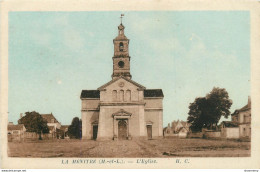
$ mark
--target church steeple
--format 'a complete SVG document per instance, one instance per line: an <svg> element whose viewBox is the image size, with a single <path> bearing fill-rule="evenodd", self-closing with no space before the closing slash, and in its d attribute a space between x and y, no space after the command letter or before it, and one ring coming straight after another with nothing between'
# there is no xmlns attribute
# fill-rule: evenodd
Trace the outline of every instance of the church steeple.
<svg viewBox="0 0 260 172"><path fill-rule="evenodd" d="M130 68L130 58L128 48L129 44L129 40L124 34L124 30L125 28L123 24L122 23L122 16L124 15L121 15L121 22L119 26L118 27L118 36L113 40L114 46L113 66L113 70L112 79L122 76L127 77L125 78L131 79Z"/></svg>

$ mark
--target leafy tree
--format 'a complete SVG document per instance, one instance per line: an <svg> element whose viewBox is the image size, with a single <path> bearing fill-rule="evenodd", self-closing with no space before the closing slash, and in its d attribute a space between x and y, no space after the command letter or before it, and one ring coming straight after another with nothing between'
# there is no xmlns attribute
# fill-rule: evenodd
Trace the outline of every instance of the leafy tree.
<svg viewBox="0 0 260 172"><path fill-rule="evenodd" d="M216 88L214 87L210 93L209 93L204 97L196 98L194 102L189 105L188 122L191 123L191 130L194 131L201 131L202 128L211 128L214 126L216 127L221 117L223 116L227 119L230 114L229 110L232 104L232 100L230 98L229 100L228 92L223 88Z"/></svg>
<svg viewBox="0 0 260 172"><path fill-rule="evenodd" d="M74 117L71 124L68 128L68 134L70 138L80 139L81 138L81 134L82 122L78 117Z"/></svg>
<svg viewBox="0 0 260 172"><path fill-rule="evenodd" d="M41 134L44 133L49 133L49 130L47 125L47 121L43 118L42 117L38 112L32 111L34 112L28 112L24 113L27 114L20 119L18 121L19 124L24 124L25 127L27 131L31 132L35 132L39 134L39 140L42 140Z"/></svg>

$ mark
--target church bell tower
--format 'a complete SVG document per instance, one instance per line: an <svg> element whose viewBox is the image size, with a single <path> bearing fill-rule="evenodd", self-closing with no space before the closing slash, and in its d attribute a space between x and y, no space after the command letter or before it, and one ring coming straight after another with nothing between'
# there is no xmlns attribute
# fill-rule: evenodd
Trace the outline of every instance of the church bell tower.
<svg viewBox="0 0 260 172"><path fill-rule="evenodd" d="M112 59L113 59L113 70L112 79L114 79L118 77L123 76L129 79L131 79L130 69L130 65L129 46L129 40L124 34L124 30L125 28L123 24L122 23L122 14L121 16L121 23L118 27L118 36L113 40L114 46L114 55Z"/></svg>

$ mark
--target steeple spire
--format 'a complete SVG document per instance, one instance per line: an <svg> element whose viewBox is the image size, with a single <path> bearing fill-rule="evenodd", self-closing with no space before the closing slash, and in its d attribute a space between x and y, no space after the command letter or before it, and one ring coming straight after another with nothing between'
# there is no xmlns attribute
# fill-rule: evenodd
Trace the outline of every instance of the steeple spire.
<svg viewBox="0 0 260 172"><path fill-rule="evenodd" d="M118 77L123 76L129 79L131 79L130 68L130 63L129 48L128 50L129 44L129 40L124 34L124 30L125 28L123 24L122 23L122 19L124 15L125 14L121 14L121 22L119 26L118 27L118 36L113 40L114 46L113 66L113 72L112 77L113 79Z"/></svg>

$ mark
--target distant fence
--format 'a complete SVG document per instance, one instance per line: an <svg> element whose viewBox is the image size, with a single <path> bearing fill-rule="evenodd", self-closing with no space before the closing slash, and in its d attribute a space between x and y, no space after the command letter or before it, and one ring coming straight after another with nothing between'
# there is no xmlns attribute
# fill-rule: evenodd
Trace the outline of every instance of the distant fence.
<svg viewBox="0 0 260 172"><path fill-rule="evenodd" d="M36 140L40 139L39 138L39 134L34 132L25 132L24 135L25 141ZM41 135L42 139L46 140L55 139L56 139L56 137L55 133L45 133Z"/></svg>

